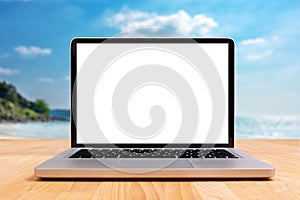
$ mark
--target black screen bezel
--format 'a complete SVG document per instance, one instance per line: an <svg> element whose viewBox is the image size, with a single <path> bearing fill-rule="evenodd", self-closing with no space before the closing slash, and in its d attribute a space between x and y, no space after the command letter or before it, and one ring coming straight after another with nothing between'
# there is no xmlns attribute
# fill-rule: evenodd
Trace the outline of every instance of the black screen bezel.
<svg viewBox="0 0 300 200"><path fill-rule="evenodd" d="M112 148L116 146L123 148L162 148L167 146L169 148L176 148L187 147L194 148L217 147L225 147L234 148L234 41L230 38L74 38L71 42L71 119L71 147L82 147L105 148ZM77 132L75 123L77 111L76 96L77 98L76 89L77 61L77 43L101 43L105 41L111 43L190 43L194 42L201 43L223 43L228 44L228 143L209 144L207 143L179 144L181 143L168 144L158 143L152 144L148 143L144 144L128 144L130 143L116 144L101 143L93 144L89 143L87 144L77 143Z"/></svg>

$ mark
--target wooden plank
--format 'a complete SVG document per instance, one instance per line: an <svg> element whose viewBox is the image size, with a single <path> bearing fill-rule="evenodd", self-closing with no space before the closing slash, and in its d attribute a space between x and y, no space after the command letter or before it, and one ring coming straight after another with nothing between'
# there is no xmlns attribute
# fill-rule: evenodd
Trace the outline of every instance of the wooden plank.
<svg viewBox="0 0 300 200"><path fill-rule="evenodd" d="M94 180L81 180L43 181L39 180L34 177L33 170L35 166L56 154L68 148L71 144L66 140L18 140L9 139L5 140L0 140L0 199L104 199L195 199L299 199L300 195L300 140L240 140L236 141L237 147L242 150L275 166L276 168L276 176L269 180L220 180L174 181L170 180L154 181L149 180L143 181L104 181L100 179Z"/></svg>

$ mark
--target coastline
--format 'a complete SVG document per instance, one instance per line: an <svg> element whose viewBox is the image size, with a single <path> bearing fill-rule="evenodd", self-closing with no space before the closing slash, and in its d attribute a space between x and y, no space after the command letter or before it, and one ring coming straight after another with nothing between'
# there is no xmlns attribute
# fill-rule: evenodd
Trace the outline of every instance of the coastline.
<svg viewBox="0 0 300 200"><path fill-rule="evenodd" d="M70 122L67 120L62 121L62 120L53 120L51 121L34 121L22 122L4 123L0 123L0 139L37 139L46 138L50 139L51 138L55 138L59 139L60 138L64 139L65 138L69 138L70 134Z"/></svg>
<svg viewBox="0 0 300 200"><path fill-rule="evenodd" d="M38 122L43 122L60 121L69 121L68 119L60 117L42 117L44 118L28 119L12 119L6 120L8 119L0 119L0 124L13 124L17 123Z"/></svg>
<svg viewBox="0 0 300 200"><path fill-rule="evenodd" d="M299 139L300 123L300 116L259 116L255 117L237 117L235 121L235 137L239 139ZM70 138L71 133L70 126L70 120L67 120L67 114L66 112L64 120L33 121L19 122L10 122L0 123L0 139L38 139L42 138L53 139L65 139Z"/></svg>
<svg viewBox="0 0 300 200"><path fill-rule="evenodd" d="M35 137L24 136L16 134L12 133L14 134L8 133L4 133L5 130L1 130L1 125L15 125L22 124L24 125L32 123L47 122L61 122L70 121L68 120L63 118L57 117L50 117L42 119L18 120L6 120L0 119L0 140L3 139L34 139Z"/></svg>
<svg viewBox="0 0 300 200"><path fill-rule="evenodd" d="M17 135L2 133L0 133L0 140L3 139L32 139L30 137L26 137Z"/></svg>

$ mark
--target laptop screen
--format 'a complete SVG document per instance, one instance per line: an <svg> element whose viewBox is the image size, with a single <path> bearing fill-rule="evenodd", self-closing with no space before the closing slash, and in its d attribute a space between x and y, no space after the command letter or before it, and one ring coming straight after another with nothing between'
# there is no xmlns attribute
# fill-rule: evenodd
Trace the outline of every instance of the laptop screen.
<svg viewBox="0 0 300 200"><path fill-rule="evenodd" d="M77 144L203 144L229 144L229 136L229 79L230 57L233 52L230 39L152 39L146 38L142 39L126 38L112 39L75 39L71 46L76 49L72 53L72 80L76 87L76 92L72 92L72 113L76 131L75 135Z"/></svg>

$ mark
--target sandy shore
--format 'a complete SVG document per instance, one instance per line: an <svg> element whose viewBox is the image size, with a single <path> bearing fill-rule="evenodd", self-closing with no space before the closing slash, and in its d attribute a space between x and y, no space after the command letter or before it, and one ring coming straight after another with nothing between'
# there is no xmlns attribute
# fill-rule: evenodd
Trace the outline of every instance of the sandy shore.
<svg viewBox="0 0 300 200"><path fill-rule="evenodd" d="M29 139L31 138L27 137L15 135L10 134L0 133L0 139Z"/></svg>

